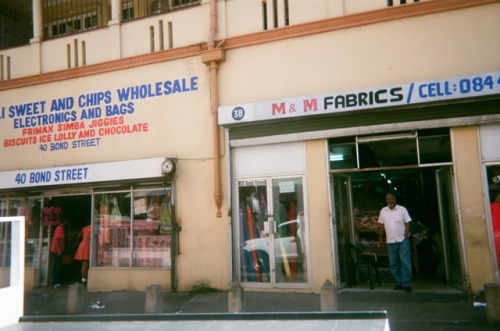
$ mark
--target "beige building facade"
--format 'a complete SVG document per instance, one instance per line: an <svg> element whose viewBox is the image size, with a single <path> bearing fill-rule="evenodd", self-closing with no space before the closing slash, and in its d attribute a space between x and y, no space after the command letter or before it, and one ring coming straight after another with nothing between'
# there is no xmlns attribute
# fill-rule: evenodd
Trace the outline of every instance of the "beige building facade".
<svg viewBox="0 0 500 331"><path fill-rule="evenodd" d="M498 61L493 59L498 40L494 4L452 11L435 12L404 19L396 16L389 20L391 10L330 20L329 32L324 21L303 26L277 41L255 44L248 40L241 41L247 44L227 50L227 59L220 71L221 80L227 79L221 98L220 121L227 129L234 160L233 195L242 184L237 175L241 166L237 151L253 146L254 171L240 177L246 181L251 177L261 178L262 163L268 163L267 157L260 158L259 153L296 141L302 143L295 155L277 157L287 163L303 161L301 172L307 183L303 199L309 242L304 247L311 270L307 280L317 292L325 279L336 279L339 288L353 283L349 260L351 244L368 246L379 237L375 234L367 235L357 222L375 215L383 205L383 195L391 191L414 213L413 218L420 227L411 230L423 237L422 241L415 240L414 275L418 283L431 274L434 282L442 278L455 286L478 293L484 284L498 280L490 238L493 231L487 196L496 192L481 161L481 145L480 132L483 125L498 121L497 87L487 88L490 97L471 99L464 94L466 81L498 81ZM447 141L448 147L439 151L429 145L429 157L424 156L425 139L432 145L430 136ZM368 152L385 154L370 164L362 164ZM357 149L351 166L334 157L353 158L346 146ZM486 25L472 24L464 27L463 22L472 22L481 11ZM321 31L313 36L299 36L307 27ZM409 147L403 147L402 139L416 139ZM413 150L413 161L405 159L409 150ZM287 176L286 172L277 170L272 176ZM276 169L286 169L284 165L275 160ZM425 256L427 250L434 251L436 256ZM233 203L241 206L240 196ZM428 258L435 266L425 265ZM269 32L269 39L278 38ZM433 246L419 249L419 245ZM473 56L466 50L474 50Z"/></svg>
<svg viewBox="0 0 500 331"><path fill-rule="evenodd" d="M319 291L326 280L341 288L366 287L371 275L356 266L358 259L377 256L380 283L392 283L387 267L387 252L378 243L377 217L386 193L394 193L412 216L413 285L417 288L451 286L473 293L482 292L485 283L499 283L496 205L500 179L500 156L495 145L500 135L500 2L492 1L431 0L411 2L318 0L314 1L185 1L165 1L167 10L127 22L119 8L132 8L136 2L112 0L106 26L51 38L45 36L49 23L42 18L43 1L33 1L34 32L29 45L1 50L0 121L2 143L0 173L0 216L26 216L26 287L51 286L52 260L48 247L57 222L67 217L67 251L62 263L66 282L79 281L79 261L73 259L72 247L80 229L90 220L92 232L88 289L92 291L143 290L150 284L161 284L164 291L187 290L199 285L225 289L232 283L248 290ZM3 229L0 255L5 257L8 229Z"/></svg>

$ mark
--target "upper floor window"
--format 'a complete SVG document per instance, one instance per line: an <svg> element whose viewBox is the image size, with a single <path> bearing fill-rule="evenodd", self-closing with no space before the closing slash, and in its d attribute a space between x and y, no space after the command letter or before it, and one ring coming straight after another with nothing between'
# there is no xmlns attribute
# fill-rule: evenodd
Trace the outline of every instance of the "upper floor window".
<svg viewBox="0 0 500 331"><path fill-rule="evenodd" d="M174 9L199 4L201 0L148 0L139 2L134 0L122 0L122 20L128 20L145 17L152 15L168 12Z"/></svg>
<svg viewBox="0 0 500 331"><path fill-rule="evenodd" d="M81 32L106 26L111 18L111 4L110 0L43 0L43 20L45 29L44 34L45 38L51 38ZM144 1L128 0L122 0L121 5L121 13L123 21L150 16L155 14L164 13L174 9L181 8L193 5L199 4L201 0L148 0Z"/></svg>
<svg viewBox="0 0 500 331"><path fill-rule="evenodd" d="M156 14L168 11L169 5L169 1L167 0L151 0L150 3L150 13L152 14Z"/></svg>
<svg viewBox="0 0 500 331"><path fill-rule="evenodd" d="M51 38L76 33L101 27L106 25L109 18L109 0L105 1L95 0L43 0L43 11L44 33L45 38Z"/></svg>
<svg viewBox="0 0 500 331"><path fill-rule="evenodd" d="M133 19L134 17L134 9L132 1L128 2L125 2L125 0L122 4L122 20L126 20Z"/></svg>
<svg viewBox="0 0 500 331"><path fill-rule="evenodd" d="M387 6L389 7L397 5L403 5L408 3L415 2L415 3L421 1L419 0L387 0Z"/></svg>
<svg viewBox="0 0 500 331"><path fill-rule="evenodd" d="M32 13L31 0L18 0L14 1L8 0L0 0L0 49L5 49L15 47L22 45L28 44L33 35L32 34Z"/></svg>
<svg viewBox="0 0 500 331"><path fill-rule="evenodd" d="M171 0L172 4L172 8L180 7L184 6L188 6L193 4L197 4L201 1L199 0Z"/></svg>

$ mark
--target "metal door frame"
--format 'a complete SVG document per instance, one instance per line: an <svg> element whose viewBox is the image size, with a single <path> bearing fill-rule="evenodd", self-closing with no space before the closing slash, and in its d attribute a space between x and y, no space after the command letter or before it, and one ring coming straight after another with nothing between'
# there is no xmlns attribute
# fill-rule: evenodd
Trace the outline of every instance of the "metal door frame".
<svg viewBox="0 0 500 331"><path fill-rule="evenodd" d="M355 235L352 220L353 208L352 197L351 176L347 173L339 173L337 174L331 174L330 177L331 202L332 214L332 222L334 249L334 256L336 256L334 263L336 281L338 288L342 288L347 287L346 280L342 280L341 275L340 257L339 246L339 240L337 228L337 224L341 221L336 219L337 213L335 199L336 201L335 184L335 177L338 177L347 179L347 189L346 194L348 206L348 212L351 218L349 228L349 236L352 243Z"/></svg>
<svg viewBox="0 0 500 331"><path fill-rule="evenodd" d="M311 282L311 265L310 242L310 238L307 195L307 188L305 174L288 174L281 176L260 176L240 178L235 178L233 182L234 188L234 203L235 207L233 213L234 225L236 229L235 234L236 249L235 253L237 264L235 267L235 275L242 287L253 288L310 288ZM288 282L276 282L274 239L275 232L271 234L273 239L270 243L270 249L272 252L269 257L270 270L274 270L270 274L270 282L254 282L241 280L241 262L240 227L239 215L240 203L239 188L238 183L242 181L266 181L266 200L268 208L268 223L270 218L272 219L269 226L273 227L274 221L273 190L273 180L286 179L289 178L301 178L303 190L302 194L303 196L304 217L306 221L304 222L306 242L306 251L307 281L298 283Z"/></svg>
<svg viewBox="0 0 500 331"><path fill-rule="evenodd" d="M440 226L442 237L443 253L446 281L449 285L454 285L460 289L466 289L466 284L465 277L466 273L463 256L463 243L461 234L462 232L456 197L453 170L453 166L444 166L437 168L434 172L435 174L437 195L439 212ZM446 216L443 209L441 196L443 194L447 194L451 200L448 207L453 208L452 213L453 221L453 229L447 229L454 231L450 235L456 238L456 247L446 242L445 233L444 220ZM449 252L448 249L456 249L460 272L460 280L455 280L451 279L450 262L450 255L454 252ZM440 181L440 172L447 171L444 175L448 177L449 184L446 188L449 192L441 192Z"/></svg>

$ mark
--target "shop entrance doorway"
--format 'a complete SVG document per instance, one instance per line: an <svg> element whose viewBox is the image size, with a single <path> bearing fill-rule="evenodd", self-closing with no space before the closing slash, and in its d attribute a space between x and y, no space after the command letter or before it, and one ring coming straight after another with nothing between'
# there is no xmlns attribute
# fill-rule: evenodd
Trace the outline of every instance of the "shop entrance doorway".
<svg viewBox="0 0 500 331"><path fill-rule="evenodd" d="M307 222L304 209L305 205L303 183L303 177L285 177L281 178L269 178L238 180L238 202L239 218L238 222L240 255L240 268L241 282L246 286L288 288L308 286L309 271Z"/></svg>
<svg viewBox="0 0 500 331"><path fill-rule="evenodd" d="M63 260L61 280L63 284L70 284L76 282L81 281L81 262L74 259L78 243L78 235L80 231L86 224L90 224L90 220L92 216L91 199L91 194L82 195L54 196L44 198L44 207L42 210L43 217L58 218L62 221L64 217L67 221L65 228L65 246L63 256ZM49 258L48 263L48 267L44 268L48 274L44 279L48 279L48 285L51 285L52 275L52 266L53 260ZM52 239L56 226L50 224L43 233L49 240L49 244Z"/></svg>
<svg viewBox="0 0 500 331"><path fill-rule="evenodd" d="M394 284L388 268L388 260L385 246L377 245L379 238L378 214L385 203L385 195L390 192L396 195L398 204L405 206L412 217L411 234L413 282L416 287L433 287L452 286L460 289L464 287L460 248L460 233L454 199L450 166L408 167L396 169L380 169L368 171L354 171L335 174L331 176L337 253L337 274L339 287L364 287L371 280L391 289Z"/></svg>

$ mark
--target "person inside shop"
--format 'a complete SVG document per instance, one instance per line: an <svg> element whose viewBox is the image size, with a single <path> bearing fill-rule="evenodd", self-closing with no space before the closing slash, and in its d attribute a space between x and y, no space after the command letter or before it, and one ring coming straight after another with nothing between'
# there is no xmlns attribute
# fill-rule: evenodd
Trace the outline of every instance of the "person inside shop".
<svg viewBox="0 0 500 331"><path fill-rule="evenodd" d="M81 239L74 257L76 261L77 260L81 261L81 280L83 285L86 286L87 284L88 273L90 252L90 245L91 231L90 220L87 219L86 226L82 228L77 237Z"/></svg>
<svg viewBox="0 0 500 331"><path fill-rule="evenodd" d="M381 209L378 220L381 225L379 237L380 245L382 245L384 236L386 237L386 242L391 274L396 282L394 290L404 290L407 292L412 292L411 281L412 273L410 244L409 239L411 218L406 208L396 203L396 198L394 194L388 193L385 198L388 205Z"/></svg>
<svg viewBox="0 0 500 331"><path fill-rule="evenodd" d="M64 250L65 242L65 227L67 220L62 215L60 223L57 226L53 236L51 244L50 249L52 260L52 284L55 289L61 286L62 274L62 262Z"/></svg>

